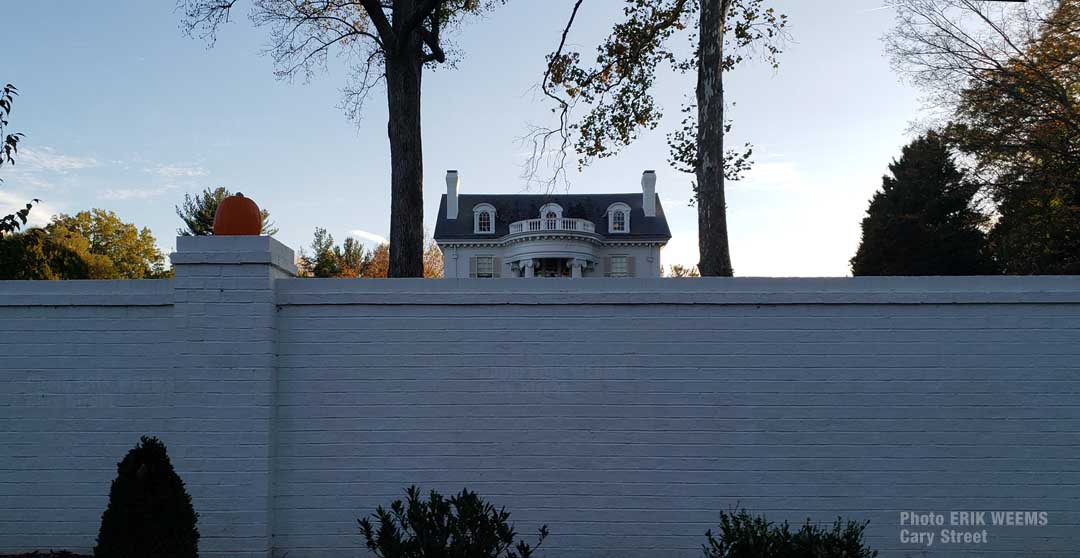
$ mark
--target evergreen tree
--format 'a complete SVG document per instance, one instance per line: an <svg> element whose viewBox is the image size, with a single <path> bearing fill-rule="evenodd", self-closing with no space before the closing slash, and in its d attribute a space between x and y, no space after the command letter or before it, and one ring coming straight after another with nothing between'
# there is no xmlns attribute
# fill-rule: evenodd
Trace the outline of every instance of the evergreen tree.
<svg viewBox="0 0 1080 558"><path fill-rule="evenodd" d="M197 524L198 516L180 478L175 472L167 455L165 446L156 438L142 437L139 445L132 449L118 465L118 475L111 485L108 508L104 511L94 554L95 558L197 558L198 533Z"/></svg>
<svg viewBox="0 0 1080 558"><path fill-rule="evenodd" d="M314 236L311 246L312 253L310 257L305 254L301 254L301 267L310 275L317 278L341 277L341 267L339 263L337 252L332 235L323 228L315 227Z"/></svg>
<svg viewBox="0 0 1080 558"><path fill-rule="evenodd" d="M967 181L964 174L956 165L944 140L933 132L903 147L902 157L890 165L891 176L884 176L882 189L874 194L862 226L862 241L851 263L853 275L973 275L994 273L993 265L986 254L985 235L980 227L985 224L987 218L974 207L973 198L979 188Z"/></svg>
<svg viewBox="0 0 1080 558"><path fill-rule="evenodd" d="M232 194L229 190L223 187L218 187L214 189L207 188L194 196L185 193L183 204L174 207L177 214L183 221L186 227L177 229L177 233L182 236L199 236L212 235L214 218L218 207L222 200ZM262 229L261 234L271 236L275 235L279 231L270 220L268 211L261 208L262 222Z"/></svg>

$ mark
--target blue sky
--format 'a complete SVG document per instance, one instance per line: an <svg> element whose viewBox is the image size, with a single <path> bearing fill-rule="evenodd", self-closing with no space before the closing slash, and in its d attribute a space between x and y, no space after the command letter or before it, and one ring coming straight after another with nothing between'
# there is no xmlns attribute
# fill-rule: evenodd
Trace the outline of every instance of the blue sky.
<svg viewBox="0 0 1080 558"><path fill-rule="evenodd" d="M384 91L374 91L360 126L346 119L339 107L346 69L338 59L308 83L276 81L271 60L261 54L268 31L254 28L241 13L223 30L215 47L181 35L172 0L106 2L24 2L5 5L6 56L1 80L19 86L11 130L27 133L17 165L1 170L0 206L35 196L45 201L33 214L39 222L52 213L102 207L153 231L164 251L173 251L179 220L172 209L187 193L218 184L246 194L270 211L280 230L278 239L295 248L309 244L314 226L326 227L339 241L351 233L364 241L387 236L389 215L389 158ZM735 142L756 144L755 170L728 189L731 247L736 274L746 276L844 276L859 239L859 223L886 167L909 137L909 122L919 117L918 95L892 72L879 40L894 19L881 0L775 0L775 6L790 17L792 37L777 72L762 65L748 65L729 75L727 93L734 102ZM573 2L569 0L511 0L506 6L465 26L455 39L462 56L455 69L440 68L424 77L425 224L431 230L448 167L461 171L463 193L516 193L525 191L520 169L526 153L519 141L530 123L548 122L549 111L533 90ZM664 263L696 263L696 213L689 205L691 177L669 168L665 133L678 125L680 102L693 91L693 75L664 74L657 94L668 115L666 125L643 136L634 146L571 177L572 193L638 191L642 169L657 169L659 191L675 237L663 253ZM589 51L605 33L622 2L593 0L585 3L572 42Z"/></svg>

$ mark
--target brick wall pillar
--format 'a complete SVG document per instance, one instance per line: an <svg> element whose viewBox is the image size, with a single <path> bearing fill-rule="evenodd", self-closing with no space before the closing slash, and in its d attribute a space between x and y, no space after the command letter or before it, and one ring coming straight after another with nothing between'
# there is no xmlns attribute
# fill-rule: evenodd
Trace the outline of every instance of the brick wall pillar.
<svg viewBox="0 0 1080 558"><path fill-rule="evenodd" d="M274 418L276 382L275 280L295 276L294 252L269 236L177 237L177 252L171 255L174 270L175 315L174 408L177 424L172 440L166 440L176 468L186 482L200 516L200 556L267 558L272 554Z"/></svg>

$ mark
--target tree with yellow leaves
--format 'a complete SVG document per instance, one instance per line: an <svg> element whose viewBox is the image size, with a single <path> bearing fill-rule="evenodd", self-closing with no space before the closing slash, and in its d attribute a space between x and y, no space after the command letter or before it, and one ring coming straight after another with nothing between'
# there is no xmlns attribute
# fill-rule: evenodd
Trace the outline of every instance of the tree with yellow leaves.
<svg viewBox="0 0 1080 558"><path fill-rule="evenodd" d="M897 67L915 83L929 92L932 107L940 109L947 120L943 134L970 164L969 176L978 181L997 207L997 219L988 239L1002 269L1009 274L1080 274L1080 24L1080 0L1041 0L1011 5L963 0L904 0L899 3L899 27L887 38Z"/></svg>

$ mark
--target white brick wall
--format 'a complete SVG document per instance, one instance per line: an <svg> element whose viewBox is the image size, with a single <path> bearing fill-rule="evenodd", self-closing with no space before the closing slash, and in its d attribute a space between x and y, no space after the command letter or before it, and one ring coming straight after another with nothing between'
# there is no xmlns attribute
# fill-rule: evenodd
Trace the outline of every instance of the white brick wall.
<svg viewBox="0 0 1080 558"><path fill-rule="evenodd" d="M466 485L508 509L525 535L546 522L551 530L544 557L699 557L704 534L722 510L742 505L776 519L869 519L869 539L887 556L1072 556L1080 540L1080 476L1075 449L1080 438L1080 277L759 280L393 281L287 279L292 256L271 240L217 238L180 241L175 281L0 283L0 552L46 548L90 549L117 462L142 433L160 434L194 497L206 556L365 556L355 519L399 496L409 483L453 493ZM1035 528L990 528L990 545L925 549L899 543L899 511L1047 510L1050 526Z"/></svg>
<svg viewBox="0 0 1080 558"><path fill-rule="evenodd" d="M358 548L354 518L399 495L410 482L449 492L468 486L511 510L520 530L530 532L543 522L552 528L545 556L699 556L704 531L715 524L718 511L740 505L794 522L843 516L870 521L869 539L888 556L920 555L917 547L899 545L898 511L1029 509L1049 511L1050 527L996 531L977 555L1017 556L1023 551L1071 555L1080 518L1080 471L1072 462L1080 435L1080 405L1076 400L1080 329L1078 278L933 279L412 282L289 281L279 285L279 445L276 541L293 556L331 556ZM963 555L947 547L930 556Z"/></svg>
<svg viewBox="0 0 1080 558"><path fill-rule="evenodd" d="M171 286L169 281L76 281L68 282L0 282L0 551L39 548L82 548L92 546L98 524L117 462L142 434L162 431L172 415L171 402L177 384L171 369Z"/></svg>

